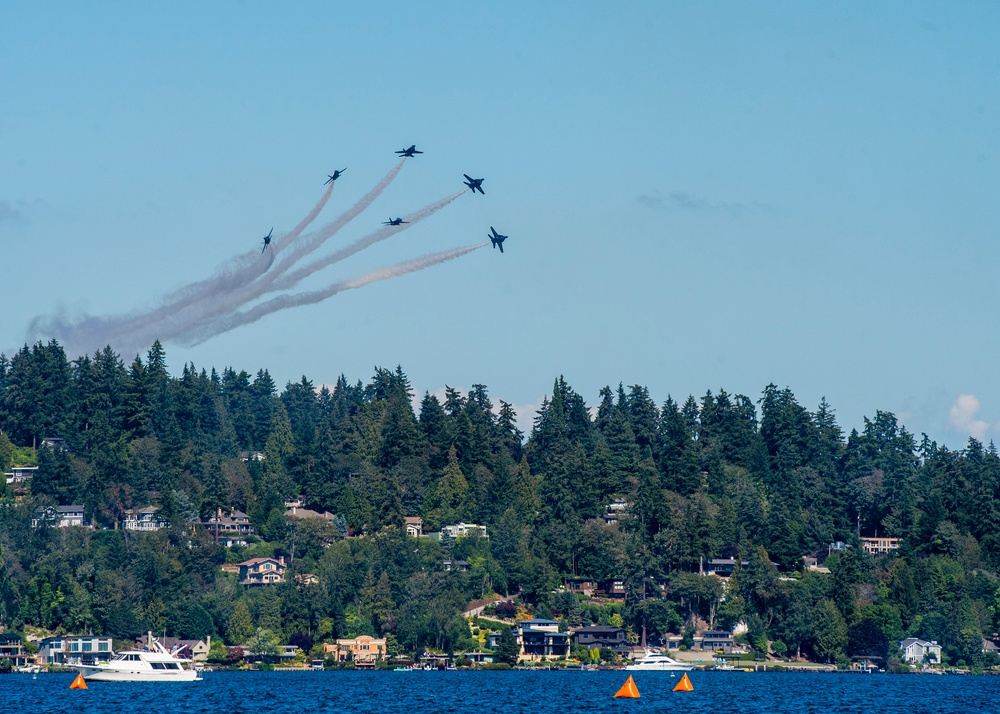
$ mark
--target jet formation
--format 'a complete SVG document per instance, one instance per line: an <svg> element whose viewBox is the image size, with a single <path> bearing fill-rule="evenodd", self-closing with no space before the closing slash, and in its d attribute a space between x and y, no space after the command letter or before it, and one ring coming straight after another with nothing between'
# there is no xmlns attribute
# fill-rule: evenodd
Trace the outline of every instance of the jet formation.
<svg viewBox="0 0 1000 714"><path fill-rule="evenodd" d="M499 248L501 253L503 253L503 242L509 236L498 234L494 227L490 226L491 234L487 234L493 245L493 248Z"/></svg>
<svg viewBox="0 0 1000 714"><path fill-rule="evenodd" d="M462 174L467 180L463 182L473 194L477 191L481 194L486 195L481 186L485 178L474 179L467 174ZM487 234L494 248L499 248L501 253L505 252L502 245L508 236L497 233L494 227L490 226L491 233ZM417 150L415 144L407 148L394 152L399 156L405 158L411 158L424 152ZM381 223L385 226L400 226L409 222L399 217L390 219ZM328 179L323 185L328 185L336 181L347 170L346 169L335 170L333 175L328 175ZM269 247L273 231L273 227L268 235L263 238L262 254Z"/></svg>
<svg viewBox="0 0 1000 714"><path fill-rule="evenodd" d="M466 174L463 174L467 180L464 182L469 188L473 194L474 194L477 189L480 193L480 194L484 194L484 190L480 187L485 178L474 179Z"/></svg>

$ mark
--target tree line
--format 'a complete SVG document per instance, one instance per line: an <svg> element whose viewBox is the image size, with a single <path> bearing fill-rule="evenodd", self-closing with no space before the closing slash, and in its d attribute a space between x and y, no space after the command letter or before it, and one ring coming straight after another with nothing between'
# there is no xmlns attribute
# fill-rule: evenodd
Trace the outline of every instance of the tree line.
<svg viewBox="0 0 1000 714"><path fill-rule="evenodd" d="M159 343L127 365L111 348L71 361L56 341L27 346L0 361L0 458L5 470L48 437L63 438L67 448L38 448L36 474L24 499L0 493L0 624L107 633L125 640L148 630L191 636L210 634L236 645L263 629L279 640L307 643L364 633L386 635L398 650L474 648L478 643L460 613L465 602L493 593L516 594L538 614L556 617L571 625L620 619L636 637L688 632L698 623L721 627L747 624L749 644L760 651L825 659L892 654L897 640L909 634L939 641L950 661L983 664L982 641L997 630L1000 556L1000 459L994 446L971 439L960 452L910 434L891 413L881 411L845 435L825 399L810 411L789 390L767 385L758 399L719 391L656 403L644 385L604 387L592 406L559 376L525 439L510 403L490 398L486 385L423 396L414 410L413 391L402 369L376 368L371 380L317 387L306 376L279 389L267 371L201 370L188 363L173 377ZM320 584L241 589L219 566L254 556L285 555L291 573L315 573ZM223 549L190 523L221 508L248 512L258 537L246 548ZM557 589L566 575L623 581L625 601L609 609ZM405 537L403 516L421 516L430 529L461 521L485 524L490 537L439 542ZM81 503L98 530L31 528L30 520L40 506ZM285 501L300 494L311 508L336 513L354 536L285 516ZM125 511L153 502L170 527L142 535L121 530ZM701 563L722 556L745 562L727 583L697 575ZM858 537L875 535L900 537L899 551L876 559L862 552ZM803 570L803 555L824 558L830 574ZM468 571L444 570L444 558L467 561ZM605 518L611 503L625 504L615 522ZM828 556L830 542L852 546Z"/></svg>

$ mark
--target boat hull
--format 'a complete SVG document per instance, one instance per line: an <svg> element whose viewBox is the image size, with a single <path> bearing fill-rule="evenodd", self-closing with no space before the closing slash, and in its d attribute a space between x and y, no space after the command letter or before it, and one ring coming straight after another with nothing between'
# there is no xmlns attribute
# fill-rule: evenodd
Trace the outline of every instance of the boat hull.
<svg viewBox="0 0 1000 714"><path fill-rule="evenodd" d="M630 671L682 671L687 672L691 671L695 668L695 664L674 663L676 664L658 663L659 664L645 665L638 664L625 666L625 670Z"/></svg>
<svg viewBox="0 0 1000 714"><path fill-rule="evenodd" d="M90 682L96 681L139 682L180 682L201 681L198 671L193 670L167 670L131 671L120 669L113 669L97 666L92 667L79 665L78 669L83 676L84 680Z"/></svg>

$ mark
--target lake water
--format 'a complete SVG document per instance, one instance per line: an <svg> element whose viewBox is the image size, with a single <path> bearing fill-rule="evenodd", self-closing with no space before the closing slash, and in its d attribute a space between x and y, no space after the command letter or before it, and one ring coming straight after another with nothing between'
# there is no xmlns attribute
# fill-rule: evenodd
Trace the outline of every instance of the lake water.
<svg viewBox="0 0 1000 714"><path fill-rule="evenodd" d="M641 700L615 700L611 698L628 676L622 671L581 672L483 671L437 672L209 672L197 683L91 683L88 690L69 690L73 674L0 675L0 714L273 714L357 713L362 714L569 714L575 712L656 712L721 714L898 713L913 714L932 713L963 714L1000 711L1000 676L881 675L786 673L696 672L689 675L696 691L678 694L671 691L678 678L670 673L642 672L634 674Z"/></svg>

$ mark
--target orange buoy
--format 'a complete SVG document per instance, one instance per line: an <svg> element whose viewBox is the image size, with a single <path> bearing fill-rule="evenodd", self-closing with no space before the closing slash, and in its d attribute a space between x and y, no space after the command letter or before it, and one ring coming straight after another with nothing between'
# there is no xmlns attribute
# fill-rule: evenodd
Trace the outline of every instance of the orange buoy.
<svg viewBox="0 0 1000 714"><path fill-rule="evenodd" d="M624 684L615 694L613 698L639 698L640 694L634 681L633 677L630 675Z"/></svg>
<svg viewBox="0 0 1000 714"><path fill-rule="evenodd" d="M673 689L676 692L680 691L685 692L690 692L694 691L693 686L686 672L681 679Z"/></svg>
<svg viewBox="0 0 1000 714"><path fill-rule="evenodd" d="M70 689L88 689L87 685L82 675L82 673L78 673L76 677L70 685Z"/></svg>

